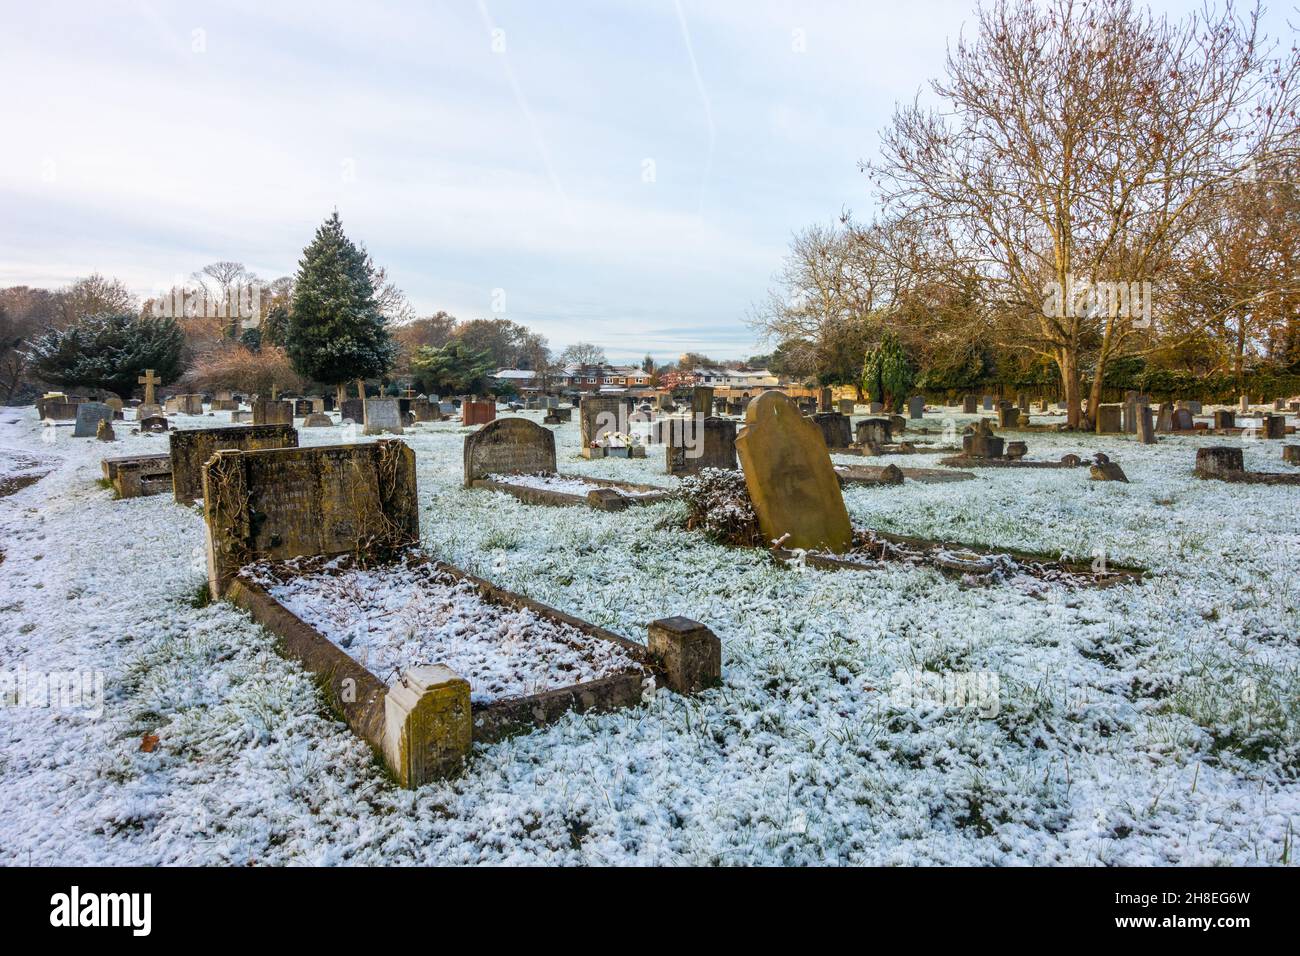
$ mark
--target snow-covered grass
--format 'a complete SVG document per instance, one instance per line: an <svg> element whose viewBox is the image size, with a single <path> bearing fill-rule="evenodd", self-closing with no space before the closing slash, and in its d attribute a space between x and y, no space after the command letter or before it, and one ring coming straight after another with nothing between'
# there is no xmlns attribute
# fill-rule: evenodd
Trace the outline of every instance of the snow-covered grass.
<svg viewBox="0 0 1300 956"><path fill-rule="evenodd" d="M274 654L272 638L231 605L202 602L202 519L165 496L117 501L97 483L102 455L166 451L167 436L129 436L110 446L68 436L43 444L34 408L0 410L0 454L52 459L52 474L0 501L0 667L10 672L102 671L104 710L9 707L0 712L0 863L878 863L1291 864L1300 808L1297 702L1300 698L1300 496L1295 488L1199 482L1190 475L1196 446L1237 439L1173 437L1145 447L1126 437L1029 435L1031 459L1102 450L1122 465L1132 483L1090 482L1086 470L983 470L970 482L845 490L854 523L899 533L1138 564L1153 572L1141 585L1027 595L1003 587L967 588L933 570L799 571L678 529L683 505L669 502L623 512L544 508L460 485L463 430L457 423L421 424L404 436L417 452L422 540L431 554L636 640L654 618L680 613L708 623L723 641L724 686L689 699L663 692L643 706L604 715L570 715L549 728L477 750L463 776L410 793L393 788L366 747L325 710L308 674ZM996 675L996 714L891 694L900 673ZM659 447L645 460L580 458L576 422L557 428L561 472L670 486ZM1279 442L1246 443L1246 467L1281 471ZM303 445L346 440L348 429L302 429ZM929 465L925 455L874 459L872 464ZM144 732L161 738L153 753L139 750Z"/></svg>

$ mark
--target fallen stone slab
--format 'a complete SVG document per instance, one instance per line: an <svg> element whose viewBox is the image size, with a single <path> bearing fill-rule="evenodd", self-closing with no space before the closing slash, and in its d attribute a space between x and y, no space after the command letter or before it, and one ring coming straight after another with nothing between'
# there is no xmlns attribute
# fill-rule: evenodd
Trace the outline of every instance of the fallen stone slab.
<svg viewBox="0 0 1300 956"><path fill-rule="evenodd" d="M926 484L971 480L977 477L973 473L939 469L919 468L900 468L893 465L881 466L836 465L834 469L844 484L889 484L900 483L904 478ZM900 481L896 482L883 474L891 469L898 473Z"/></svg>

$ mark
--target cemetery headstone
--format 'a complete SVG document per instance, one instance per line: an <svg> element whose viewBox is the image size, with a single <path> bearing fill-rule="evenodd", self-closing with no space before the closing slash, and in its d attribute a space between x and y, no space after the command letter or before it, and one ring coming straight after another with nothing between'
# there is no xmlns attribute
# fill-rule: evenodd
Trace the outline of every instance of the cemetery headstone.
<svg viewBox="0 0 1300 956"><path fill-rule="evenodd" d="M982 407L984 411L992 411L994 407L994 399L992 395L987 395L987 394L982 397Z"/></svg>
<svg viewBox="0 0 1300 956"><path fill-rule="evenodd" d="M714 389L706 386L695 386L692 390L692 414L708 416L712 412L714 400ZM583 399L583 404L586 405L587 399Z"/></svg>
<svg viewBox="0 0 1300 956"><path fill-rule="evenodd" d="M689 475L705 469L733 470L737 468L736 441L737 423L729 419L709 417L701 423L699 419L667 419L662 422L661 436L666 430L666 469L668 474L679 476Z"/></svg>
<svg viewBox="0 0 1300 956"><path fill-rule="evenodd" d="M820 428L828 449L847 449L852 442L852 435L850 419L847 415L837 412L815 414L812 418L813 422Z"/></svg>
<svg viewBox="0 0 1300 956"><path fill-rule="evenodd" d="M1190 409L1185 407L1181 408L1175 408L1171 417L1172 429L1175 431L1183 431L1192 430L1194 423L1193 415Z"/></svg>
<svg viewBox="0 0 1300 956"><path fill-rule="evenodd" d="M1137 434L1139 442L1143 444L1152 444L1156 442L1154 422L1152 411L1149 405L1138 405L1136 409L1136 416Z"/></svg>
<svg viewBox="0 0 1300 956"><path fill-rule="evenodd" d="M1162 433L1173 432L1173 414L1174 408L1170 403L1165 402L1160 405L1156 426L1158 431Z"/></svg>
<svg viewBox="0 0 1300 956"><path fill-rule="evenodd" d="M417 542L419 530L414 451L399 440L381 440L374 443L247 451L231 450L217 452L203 466L204 515L207 528L207 552L211 596L220 597L236 571L254 559L283 560L296 557L364 552L381 556Z"/></svg>
<svg viewBox="0 0 1300 956"><path fill-rule="evenodd" d="M589 448L596 444L603 443L607 435L621 431L625 428L630 406L629 399L617 396L603 396L594 395L581 398L580 411L580 433L583 448ZM707 415L707 411L695 413Z"/></svg>
<svg viewBox="0 0 1300 956"><path fill-rule="evenodd" d="M974 395L966 395L963 400L963 414L977 414L978 398Z"/></svg>
<svg viewBox="0 0 1300 956"><path fill-rule="evenodd" d="M824 549L841 554L852 545L852 529L839 484L820 428L800 414L796 405L780 392L768 391L750 403L746 411L746 429L736 440L736 447L744 472L745 481L764 537L788 549Z"/></svg>
<svg viewBox="0 0 1300 956"><path fill-rule="evenodd" d="M304 418L303 427L332 427L334 423L328 415L322 412L313 412Z"/></svg>
<svg viewBox="0 0 1300 956"><path fill-rule="evenodd" d="M1244 472L1244 458L1242 448L1233 446L1224 445L1198 448L1193 474L1200 478L1230 479Z"/></svg>
<svg viewBox="0 0 1300 956"><path fill-rule="evenodd" d="M363 434L374 435L386 433L403 435L403 429L399 401L391 398L367 398L364 403L365 415Z"/></svg>
<svg viewBox="0 0 1300 956"><path fill-rule="evenodd" d="M289 401L267 400L259 400L253 403L253 425L293 425L293 406Z"/></svg>
<svg viewBox="0 0 1300 956"><path fill-rule="evenodd" d="M1214 413L1214 429L1230 429L1235 427L1235 414L1230 410L1216 410Z"/></svg>
<svg viewBox="0 0 1300 956"><path fill-rule="evenodd" d="M924 415L925 402L924 397L920 395L916 395L909 398L907 403L909 419L918 420L923 419Z"/></svg>
<svg viewBox="0 0 1300 956"><path fill-rule="evenodd" d="M359 398L353 399L350 398L343 401L341 405L341 420L346 420L356 424L364 424L364 400Z"/></svg>
<svg viewBox="0 0 1300 956"><path fill-rule="evenodd" d="M169 430L168 420L162 415L156 415L147 417L139 421L139 431L147 433L154 433L165 432Z"/></svg>
<svg viewBox="0 0 1300 956"><path fill-rule="evenodd" d="M146 418L163 415L163 409L156 403L155 386L161 384L161 379L156 376L153 369L146 369L143 375L137 379L138 384L144 385L144 395L143 402L137 408L136 419L141 422Z"/></svg>
<svg viewBox="0 0 1300 956"><path fill-rule="evenodd" d="M464 401L461 406L462 425L469 426L484 425L496 420L496 403L492 401L472 401Z"/></svg>
<svg viewBox="0 0 1300 956"><path fill-rule="evenodd" d="M1007 403L1002 403L998 408L998 426L1005 429L1015 428L1018 426L1019 416L1019 408Z"/></svg>
<svg viewBox="0 0 1300 956"><path fill-rule="evenodd" d="M841 399L838 403L838 412L843 415L850 416L854 414L856 407L856 402L851 399Z"/></svg>
<svg viewBox="0 0 1300 956"><path fill-rule="evenodd" d="M981 419L962 437L963 456L974 458L1002 458L1004 454L1004 440L993 433L989 420Z"/></svg>
<svg viewBox="0 0 1300 956"><path fill-rule="evenodd" d="M856 430L856 443L863 446L879 446L887 444L891 441L892 429L890 422L886 419L874 418L868 418L857 423Z"/></svg>
<svg viewBox="0 0 1300 956"><path fill-rule="evenodd" d="M93 437L97 435L99 421L105 421L111 423L113 416L113 409L106 404L98 402L85 402L77 406L76 416L73 437Z"/></svg>
<svg viewBox="0 0 1300 956"><path fill-rule="evenodd" d="M187 504L202 497L202 467L216 451L232 449L244 451L298 447L298 432L289 424L273 424L173 430L169 437L174 497L178 503Z"/></svg>
<svg viewBox="0 0 1300 956"><path fill-rule="evenodd" d="M555 436L553 432L525 418L511 417L492 421L473 433L466 436L463 447L464 485L469 488L476 480L492 474L552 474L556 472Z"/></svg>
<svg viewBox="0 0 1300 956"><path fill-rule="evenodd" d="M1267 439L1272 439L1276 440L1285 438L1285 417L1281 415L1268 414L1263 417L1263 437Z"/></svg>
<svg viewBox="0 0 1300 956"><path fill-rule="evenodd" d="M1117 404L1102 404L1098 406L1096 420L1096 433L1101 434L1119 433L1122 431L1121 406Z"/></svg>

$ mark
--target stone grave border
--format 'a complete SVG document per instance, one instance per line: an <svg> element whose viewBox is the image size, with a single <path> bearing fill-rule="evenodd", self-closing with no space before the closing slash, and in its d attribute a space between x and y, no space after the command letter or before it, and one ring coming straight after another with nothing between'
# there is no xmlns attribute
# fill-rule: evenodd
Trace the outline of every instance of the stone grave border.
<svg viewBox="0 0 1300 956"><path fill-rule="evenodd" d="M1107 562L1109 570L1104 578L1097 580L1090 561L1075 561L1012 548L1001 548L913 537L881 531L854 528L854 547L859 546L865 534L877 542L912 550L927 551L966 552L982 557L1005 556L1015 561L1031 576L1034 566L1041 566L1048 571L1058 571L1094 580L1076 582L1081 585L1099 588L1138 583L1149 573L1141 567ZM783 561L801 560L810 566L829 571L849 570L864 571L878 570L890 564L913 564L905 558L884 557L876 563L867 564L851 560L847 557L811 552L800 555L781 549L770 549L773 556ZM980 570L977 565L939 558L914 567L932 568L948 576L963 578ZM1053 584L1051 577L1038 578Z"/></svg>
<svg viewBox="0 0 1300 956"><path fill-rule="evenodd" d="M170 454L155 454L104 458L101 463L103 478L114 490L117 499L126 499L173 493L172 463Z"/></svg>
<svg viewBox="0 0 1300 956"><path fill-rule="evenodd" d="M632 506L643 506L668 500L676 494L673 490L656 486L556 472L558 477L586 482L593 487L585 496L484 478L474 479L468 487L502 492L511 495L527 504L558 507L587 506L598 510L617 511ZM660 493L626 496L618 493L619 489L634 491L652 491ZM600 494L611 490L614 494Z"/></svg>
<svg viewBox="0 0 1300 956"><path fill-rule="evenodd" d="M256 582L237 572L223 595L277 637L277 651L300 662L315 678L328 704L353 731L376 750L400 785L414 788L460 766L473 743L489 744L554 723L568 712L609 711L641 703L645 673L677 693L692 694L721 683L721 645L709 628L684 618L661 619L648 625L648 644L642 645L525 596L501 588L413 549L396 556L396 560L421 564L470 584L485 602L531 611L539 617L576 628L592 638L619 645L640 665L639 669L531 695L469 706L468 731L458 758L450 764L428 769L400 756L393 743L400 737L407 750L427 743L407 738L414 728L401 720L408 711L391 699L407 690L399 679L391 688L329 639L288 610ZM341 562L331 559L338 568L352 567L355 557Z"/></svg>

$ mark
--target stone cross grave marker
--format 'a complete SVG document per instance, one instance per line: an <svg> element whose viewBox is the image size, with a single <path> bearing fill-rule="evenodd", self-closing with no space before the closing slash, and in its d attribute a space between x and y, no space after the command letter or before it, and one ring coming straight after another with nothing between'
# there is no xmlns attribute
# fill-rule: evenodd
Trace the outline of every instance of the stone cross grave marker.
<svg viewBox="0 0 1300 956"><path fill-rule="evenodd" d="M764 536L771 542L781 540L781 546L791 549L824 549L841 554L851 546L853 532L821 428L801 415L796 405L780 392L768 391L751 402L745 413L746 429L735 441L747 485Z"/></svg>

